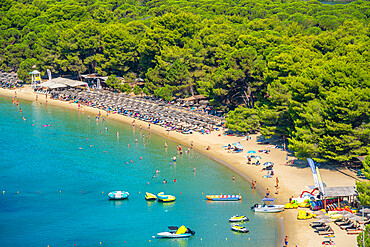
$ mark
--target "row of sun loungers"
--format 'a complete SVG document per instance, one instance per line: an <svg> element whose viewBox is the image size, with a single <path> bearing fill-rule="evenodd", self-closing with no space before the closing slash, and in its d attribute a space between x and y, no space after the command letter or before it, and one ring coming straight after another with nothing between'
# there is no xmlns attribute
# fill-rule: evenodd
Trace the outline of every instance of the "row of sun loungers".
<svg viewBox="0 0 370 247"><path fill-rule="evenodd" d="M53 98L72 102L94 107L100 109L110 112L110 114L119 114L144 121L164 127L169 131L176 131L187 134L196 131L206 134L211 130L217 130L221 125L222 118L209 114L203 110L204 111L186 111L170 104L166 104L160 100L137 99L123 94L119 94L107 91L96 91L92 92L84 91L83 92L71 89L58 92L51 91Z"/></svg>

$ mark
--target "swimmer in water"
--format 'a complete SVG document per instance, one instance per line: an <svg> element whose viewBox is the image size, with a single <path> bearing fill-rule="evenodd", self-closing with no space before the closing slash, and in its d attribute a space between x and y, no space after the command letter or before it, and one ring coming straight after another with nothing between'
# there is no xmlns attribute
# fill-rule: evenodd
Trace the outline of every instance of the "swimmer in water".
<svg viewBox="0 0 370 247"><path fill-rule="evenodd" d="M23 120L26 121L26 119L27 118L23 117Z"/></svg>
<svg viewBox="0 0 370 247"><path fill-rule="evenodd" d="M194 167L193 170L194 173L196 171L196 167Z"/></svg>

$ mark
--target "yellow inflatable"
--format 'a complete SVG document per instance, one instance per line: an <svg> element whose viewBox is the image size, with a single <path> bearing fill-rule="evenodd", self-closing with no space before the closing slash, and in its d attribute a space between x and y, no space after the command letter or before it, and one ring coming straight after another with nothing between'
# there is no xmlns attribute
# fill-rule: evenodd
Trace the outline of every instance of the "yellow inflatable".
<svg viewBox="0 0 370 247"><path fill-rule="evenodd" d="M306 219L310 219L316 217L316 215L305 211L303 210L299 210L298 214L297 219L301 220Z"/></svg>

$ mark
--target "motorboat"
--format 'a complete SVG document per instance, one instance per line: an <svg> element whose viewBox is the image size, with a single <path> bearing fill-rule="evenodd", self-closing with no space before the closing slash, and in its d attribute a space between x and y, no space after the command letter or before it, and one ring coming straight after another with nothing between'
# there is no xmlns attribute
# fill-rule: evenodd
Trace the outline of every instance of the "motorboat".
<svg viewBox="0 0 370 247"><path fill-rule="evenodd" d="M128 192L124 191L113 191L108 194L109 201L110 200L122 200L128 198L129 194Z"/></svg>
<svg viewBox="0 0 370 247"><path fill-rule="evenodd" d="M168 227L170 231L168 232L163 232L157 233L157 237L164 238L187 238L192 236L196 233L189 228L187 228L183 225L180 227L174 226L170 226Z"/></svg>
<svg viewBox="0 0 370 247"><path fill-rule="evenodd" d="M157 198L157 196L151 193L147 192L146 191L145 199L149 201L155 201Z"/></svg>
<svg viewBox="0 0 370 247"><path fill-rule="evenodd" d="M242 196L240 195L206 195L206 197L208 200L217 201L237 201L242 199Z"/></svg>
<svg viewBox="0 0 370 247"><path fill-rule="evenodd" d="M249 221L249 219L244 215L238 216L240 215L236 215L232 216L229 220L229 222L238 222Z"/></svg>
<svg viewBox="0 0 370 247"><path fill-rule="evenodd" d="M265 198L261 200L265 203L261 205L260 204L256 204L250 208L255 212L270 213L282 212L284 210L285 206L286 205L267 205L266 202L272 202L276 200L276 198Z"/></svg>
<svg viewBox="0 0 370 247"><path fill-rule="evenodd" d="M171 202L176 200L176 197L171 195L165 195L164 192L159 192L161 193L157 194L158 201L161 202Z"/></svg>
<svg viewBox="0 0 370 247"><path fill-rule="evenodd" d="M249 231L248 229L244 227L237 224L234 224L231 228L231 230L242 233L248 233Z"/></svg>

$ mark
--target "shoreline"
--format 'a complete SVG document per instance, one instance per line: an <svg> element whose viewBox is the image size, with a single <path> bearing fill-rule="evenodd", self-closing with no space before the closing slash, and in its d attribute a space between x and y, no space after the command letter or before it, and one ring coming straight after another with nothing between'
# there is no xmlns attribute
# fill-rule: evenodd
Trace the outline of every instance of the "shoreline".
<svg viewBox="0 0 370 247"><path fill-rule="evenodd" d="M186 135L176 132L167 132L165 128L151 123L150 130L148 130L148 123L140 120L117 114L111 114L106 117L106 111L99 109L82 105L85 113L98 115L99 110L106 119L110 119L131 125L133 120L135 120L135 126L141 125L144 129L181 144L190 147L192 140L194 144L193 148L199 152L225 166L241 176L248 181L254 180L257 181L257 192L263 196L266 188L270 188L271 194L276 197L279 204L285 204L292 195L297 196L304 190L306 185L312 185L313 181L310 169L305 164L289 165L279 165L285 163L289 152L257 144L256 139L259 134L251 135L252 139L248 141L242 140L242 137L224 135L223 131L214 131L210 134L203 134L196 132L190 135ZM289 246L295 246L296 243L300 246L317 246L324 239L313 232L307 221L299 222L296 219L297 210L287 210L276 215L277 233L276 246L282 246L283 240L285 235L289 236ZM270 179L261 177L267 172L261 172L262 166L246 165L247 161L245 157L248 150L259 150L262 149L271 149L270 154L258 153L262 158L261 163L269 161L274 162L275 177L279 177L279 194L275 195L275 179ZM354 185L355 179L355 174L351 173L347 170L338 172L337 170L331 168L325 169L320 168L323 179L329 186ZM14 98L17 91L17 98L30 101L36 102L36 95L38 95L37 102L46 103L46 99L44 95L34 93L28 85L25 88L13 90L4 89L0 88L0 95L12 98ZM48 97L47 104L64 108L81 111L78 108L78 104L59 100L49 99ZM245 152L236 154L227 152L222 146L239 141L245 146ZM349 236L336 246L356 246L356 236ZM211 150L206 150L207 145L211 147Z"/></svg>

